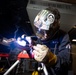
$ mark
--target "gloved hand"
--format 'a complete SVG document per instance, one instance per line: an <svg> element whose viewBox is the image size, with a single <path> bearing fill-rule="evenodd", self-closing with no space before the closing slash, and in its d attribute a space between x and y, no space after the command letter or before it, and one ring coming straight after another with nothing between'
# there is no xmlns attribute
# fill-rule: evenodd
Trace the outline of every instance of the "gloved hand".
<svg viewBox="0 0 76 75"><path fill-rule="evenodd" d="M52 63L56 63L57 59L57 56L56 55L52 53L46 45L42 45L38 44L35 46L33 46L34 51L33 49L34 59L39 62L44 62L46 64Z"/></svg>

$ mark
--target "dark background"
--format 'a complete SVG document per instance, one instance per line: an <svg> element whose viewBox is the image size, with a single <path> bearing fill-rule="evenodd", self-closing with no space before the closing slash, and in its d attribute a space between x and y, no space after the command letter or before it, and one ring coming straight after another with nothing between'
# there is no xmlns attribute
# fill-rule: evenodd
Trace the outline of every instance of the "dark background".
<svg viewBox="0 0 76 75"><path fill-rule="evenodd" d="M0 0L0 38L3 37L9 38L13 38L15 36L15 32L17 32L16 35L17 37L23 35L21 34L32 35L34 34L32 28L32 27L29 20L28 14L26 10L26 7L29 0ZM75 36L76 30L74 27L73 29L69 31L69 34L71 39L76 38ZM60 1L62 0L58 0Z"/></svg>
<svg viewBox="0 0 76 75"><path fill-rule="evenodd" d="M17 35L15 36L19 36L23 34L24 33L27 35L32 35L33 33L33 31L30 23L29 22L28 14L27 13L26 8L28 1L29 0L0 0L0 36L8 38L14 37L14 36L15 31L17 31ZM18 27L18 32L17 30Z"/></svg>

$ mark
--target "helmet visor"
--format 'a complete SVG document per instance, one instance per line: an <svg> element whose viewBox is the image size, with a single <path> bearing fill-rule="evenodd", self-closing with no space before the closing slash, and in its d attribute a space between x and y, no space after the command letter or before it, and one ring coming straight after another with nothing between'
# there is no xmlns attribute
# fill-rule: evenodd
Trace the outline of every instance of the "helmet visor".
<svg viewBox="0 0 76 75"><path fill-rule="evenodd" d="M49 30L51 24L54 23L55 18L54 13L53 15L50 11L46 10L41 10L35 18L34 23L35 26L39 29L45 30Z"/></svg>

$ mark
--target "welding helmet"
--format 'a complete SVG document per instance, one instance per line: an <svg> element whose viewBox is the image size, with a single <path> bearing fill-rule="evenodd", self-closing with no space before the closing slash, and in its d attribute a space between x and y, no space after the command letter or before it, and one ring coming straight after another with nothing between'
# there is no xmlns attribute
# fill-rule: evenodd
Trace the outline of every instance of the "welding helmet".
<svg viewBox="0 0 76 75"><path fill-rule="evenodd" d="M59 29L59 21L58 20L60 19L60 14L58 10L50 7L50 8L47 8L40 11L39 13L37 14L37 16L35 17L35 19L34 19L34 26L35 26L36 35L40 38L44 40L45 39L49 38L50 36L53 36L53 34L57 31L57 29ZM57 22L58 21L58 22Z"/></svg>

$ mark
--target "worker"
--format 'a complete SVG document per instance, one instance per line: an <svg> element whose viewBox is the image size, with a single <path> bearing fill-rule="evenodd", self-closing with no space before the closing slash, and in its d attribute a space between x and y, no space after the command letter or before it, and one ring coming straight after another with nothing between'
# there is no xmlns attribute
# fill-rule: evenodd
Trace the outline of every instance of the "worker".
<svg viewBox="0 0 76 75"><path fill-rule="evenodd" d="M49 75L68 75L68 69L70 61L70 54L71 48L71 44L68 33L63 30L60 29L60 13L58 9L53 7L50 7L46 8L40 11L37 15L34 20L34 24L36 36L38 37L37 44L33 46L34 51L33 49L34 58L36 61L41 63L41 62L45 64L48 71Z"/></svg>

